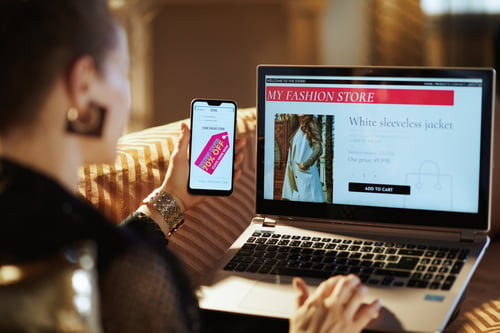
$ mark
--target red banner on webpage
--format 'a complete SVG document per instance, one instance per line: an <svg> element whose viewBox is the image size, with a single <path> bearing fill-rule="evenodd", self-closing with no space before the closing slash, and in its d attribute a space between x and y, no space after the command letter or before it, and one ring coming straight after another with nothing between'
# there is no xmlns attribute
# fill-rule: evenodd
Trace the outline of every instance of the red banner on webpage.
<svg viewBox="0 0 500 333"><path fill-rule="evenodd" d="M448 90L408 89L376 89L354 88L333 88L311 87L286 87L272 86L267 88L266 93L266 101L303 102L351 103L386 104L436 105L450 106L454 105L454 90Z"/></svg>

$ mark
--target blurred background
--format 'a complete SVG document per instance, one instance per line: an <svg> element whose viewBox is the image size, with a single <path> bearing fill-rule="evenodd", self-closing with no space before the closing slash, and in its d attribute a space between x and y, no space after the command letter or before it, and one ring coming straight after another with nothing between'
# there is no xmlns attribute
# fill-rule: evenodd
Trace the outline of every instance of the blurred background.
<svg viewBox="0 0 500 333"><path fill-rule="evenodd" d="M190 100L196 97L235 99L240 108L256 106L256 65L262 64L389 65L496 67L495 54L495 42L500 23L500 0L110 0L111 5L129 33L133 106L128 131L164 124L189 117Z"/></svg>

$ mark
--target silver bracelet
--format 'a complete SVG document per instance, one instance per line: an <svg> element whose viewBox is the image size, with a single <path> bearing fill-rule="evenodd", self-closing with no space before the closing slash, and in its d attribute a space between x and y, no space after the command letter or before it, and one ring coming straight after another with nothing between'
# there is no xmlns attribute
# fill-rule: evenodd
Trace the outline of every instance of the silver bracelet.
<svg viewBox="0 0 500 333"><path fill-rule="evenodd" d="M168 237L169 236L174 233L184 222L184 216L180 208L174 198L166 192L159 190L155 190L146 198L141 202L157 210L163 217L168 227L169 231Z"/></svg>

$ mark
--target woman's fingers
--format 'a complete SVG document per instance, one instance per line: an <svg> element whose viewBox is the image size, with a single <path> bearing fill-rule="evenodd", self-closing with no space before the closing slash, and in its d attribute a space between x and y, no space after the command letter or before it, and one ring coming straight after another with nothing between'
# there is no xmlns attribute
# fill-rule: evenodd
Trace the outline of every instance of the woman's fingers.
<svg viewBox="0 0 500 333"><path fill-rule="evenodd" d="M238 151L242 149L246 144L246 139L242 138L237 138L235 142L235 151Z"/></svg>
<svg viewBox="0 0 500 333"><path fill-rule="evenodd" d="M189 126L185 123L181 123L181 129L179 137L176 145L175 145L173 153L182 153L182 158L186 158L187 161L188 157L188 149L190 136L191 132Z"/></svg>
<svg viewBox="0 0 500 333"><path fill-rule="evenodd" d="M375 300L369 304L365 304L360 308L355 315L354 320L361 328L366 327L370 322L378 317L380 313L381 307L382 309L382 304L381 300Z"/></svg>
<svg viewBox="0 0 500 333"><path fill-rule="evenodd" d="M366 286L358 285L358 286L354 288L352 292L351 297L346 303L344 309L344 315L347 320L353 320L365 297L367 292L367 288Z"/></svg>
<svg viewBox="0 0 500 333"><path fill-rule="evenodd" d="M296 298L296 308L298 308L302 306L309 296L307 286L305 282L302 278L294 278L292 281L293 286L297 293Z"/></svg>
<svg viewBox="0 0 500 333"><path fill-rule="evenodd" d="M329 297L325 301L328 307L333 307L337 305L341 305L343 307L349 302L356 288L361 285L360 279L356 276L351 274L340 279L336 285L333 291Z"/></svg>
<svg viewBox="0 0 500 333"><path fill-rule="evenodd" d="M171 194L176 200L183 212L191 208L205 198L201 195L192 195L187 192L187 187L189 164L189 159L188 154L190 137L191 133L189 126L185 123L181 123L180 134L176 143L170 159L165 178L161 187L161 189Z"/></svg>
<svg viewBox="0 0 500 333"><path fill-rule="evenodd" d="M290 320L290 333L340 333L347 332L354 333L361 332L372 320L378 316L381 306L380 301L375 301L370 304L363 304L363 298L365 297L367 289L361 283L358 277L354 275L347 276L336 276L322 282L310 296L304 279L298 278L293 278L293 286L297 292L296 301L297 310Z"/></svg>
<svg viewBox="0 0 500 333"><path fill-rule="evenodd" d="M239 167L244 158L244 154L242 150L245 146L247 141L243 138L237 138L235 142L235 151L234 166L234 170L233 174L234 180L238 180L242 173L242 171Z"/></svg>
<svg viewBox="0 0 500 333"><path fill-rule="evenodd" d="M381 302L377 300L368 305L363 303L365 297L368 290L366 286L362 285L360 279L354 275L349 275L339 280L332 293L325 300L325 305L330 309L331 313L338 316L335 322L332 318L331 323L331 327L335 327L341 331L346 328L353 332L359 332L369 324L372 320L378 316L381 306Z"/></svg>

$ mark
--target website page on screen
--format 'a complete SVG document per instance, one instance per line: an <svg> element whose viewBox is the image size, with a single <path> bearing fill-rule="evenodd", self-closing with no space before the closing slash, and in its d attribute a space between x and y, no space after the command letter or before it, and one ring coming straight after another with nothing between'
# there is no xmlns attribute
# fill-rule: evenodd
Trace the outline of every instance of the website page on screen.
<svg viewBox="0 0 500 333"><path fill-rule="evenodd" d="M482 83L480 79L384 77L317 77L267 76L265 103L264 200L283 200L369 206L390 207L476 213L478 209Z"/></svg>

